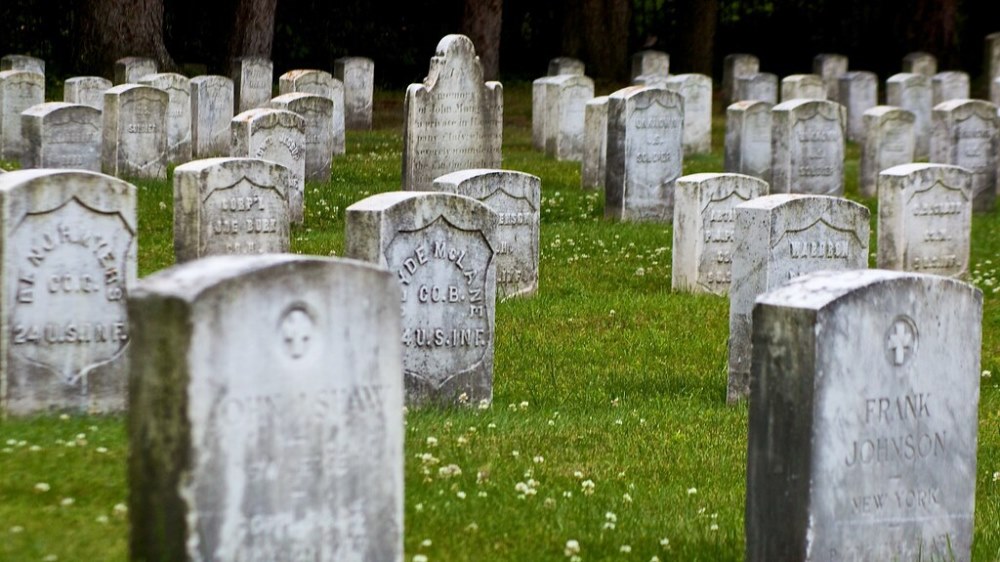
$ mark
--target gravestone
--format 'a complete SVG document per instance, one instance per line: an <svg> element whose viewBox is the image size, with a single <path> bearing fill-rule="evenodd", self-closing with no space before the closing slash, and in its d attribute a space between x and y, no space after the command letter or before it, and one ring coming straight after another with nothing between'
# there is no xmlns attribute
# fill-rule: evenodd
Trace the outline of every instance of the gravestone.
<svg viewBox="0 0 1000 562"><path fill-rule="evenodd" d="M585 75L585 66L583 62L578 59L570 57L557 57L549 60L547 76L570 75Z"/></svg>
<svg viewBox="0 0 1000 562"><path fill-rule="evenodd" d="M374 79L374 63L371 59L362 57L345 57L334 60L334 75L336 79L340 80L344 88L344 103L345 127L349 130L372 130L372 124Z"/></svg>
<svg viewBox="0 0 1000 562"><path fill-rule="evenodd" d="M346 213L345 255L388 268L401 286L403 370L407 404L457 404L462 394L472 404L492 399L496 281L497 215L485 205L468 197L446 193L410 192L388 192L369 197L348 207Z"/></svg>
<svg viewBox="0 0 1000 562"><path fill-rule="evenodd" d="M671 76L666 80L665 88L681 95L684 100L684 119L683 142L685 155L711 153L712 90L712 79L708 76L697 74L681 74Z"/></svg>
<svg viewBox="0 0 1000 562"><path fill-rule="evenodd" d="M959 281L935 276L872 270L813 274L761 297L754 311L753 385L749 410L746 516L746 561L755 562L820 560L891 561L943 560L970 561L973 536L983 294L975 288Z"/></svg>
<svg viewBox="0 0 1000 562"><path fill-rule="evenodd" d="M202 75L191 79L191 103L192 149L194 158L204 158L225 156L229 154L230 146L231 121L234 114L234 85L230 78L217 75Z"/></svg>
<svg viewBox="0 0 1000 562"><path fill-rule="evenodd" d="M287 72L279 77L279 95L291 93L307 93L322 96L333 100L335 95L343 96L343 83L336 79L328 72L310 69L301 69Z"/></svg>
<svg viewBox="0 0 1000 562"><path fill-rule="evenodd" d="M931 54L924 52L912 52L903 57L902 69L904 73L912 73L921 74L929 78L933 77L937 72L937 59Z"/></svg>
<svg viewBox="0 0 1000 562"><path fill-rule="evenodd" d="M742 100L738 97L737 86L737 80L746 77L759 73L759 58L753 55L743 53L726 55L723 64L723 83L722 85L724 98L730 104Z"/></svg>
<svg viewBox="0 0 1000 562"><path fill-rule="evenodd" d="M916 142L916 158L926 158L929 154L929 141L931 121L932 97L929 78L923 74L909 73L895 74L886 81L886 93L887 105L899 107L913 112L916 118L915 124Z"/></svg>
<svg viewBox="0 0 1000 562"><path fill-rule="evenodd" d="M777 75L770 73L757 73L749 76L736 78L736 97L737 101L763 101L773 105L778 103L779 82Z"/></svg>
<svg viewBox="0 0 1000 562"><path fill-rule="evenodd" d="M0 276L6 291L0 313L9 335L0 339L0 396L3 411L10 416L66 410L82 413L116 412L124 409L128 361L126 353L130 335L125 299L136 278L136 188L126 182L98 173L79 170L24 170L0 174L0 222L4 244L0 245Z"/></svg>
<svg viewBox="0 0 1000 562"><path fill-rule="evenodd" d="M732 254L735 247L734 229L736 205L768 194L768 184L761 179L741 174L725 173L700 173L681 177L676 181L673 226L672 261L672 290L681 292L708 293L727 297L730 289Z"/></svg>
<svg viewBox="0 0 1000 562"><path fill-rule="evenodd" d="M990 84L996 79L1000 77L1000 32L995 32L986 36L985 41L984 74Z"/></svg>
<svg viewBox="0 0 1000 562"><path fill-rule="evenodd" d="M168 152L168 164L180 164L192 160L192 116L191 87L190 80L183 75L172 73L159 73L145 76L139 80L140 84L151 86L167 92L168 96L168 108L166 121Z"/></svg>
<svg viewBox="0 0 1000 562"><path fill-rule="evenodd" d="M683 159L684 100L679 94L661 89L631 86L609 95L605 192L605 217L618 220L671 222L673 215L674 181L682 175Z"/></svg>
<svg viewBox="0 0 1000 562"><path fill-rule="evenodd" d="M867 267L870 229L870 212L863 205L838 197L811 195L782 194L759 197L735 207L734 249L732 255L730 297L730 322L727 402L733 403L747 397L750 389L751 337L753 331L752 312L754 303L758 296L773 290L802 275L821 270L863 269Z"/></svg>
<svg viewBox="0 0 1000 562"><path fill-rule="evenodd" d="M761 101L739 101L727 107L727 124L725 138L724 168L726 172L750 175L769 182L771 177L772 151L771 143L772 137L772 104Z"/></svg>
<svg viewBox="0 0 1000 562"><path fill-rule="evenodd" d="M839 85L840 79L848 70L849 61L847 56L839 54L818 54L813 59L813 74L820 76L824 84L826 91L825 99L833 101L839 101L838 97L840 89Z"/></svg>
<svg viewBox="0 0 1000 562"><path fill-rule="evenodd" d="M835 102L822 100L794 99L775 106L772 111L772 193L803 193L841 196L844 191L844 170L845 143L844 139L845 113L843 106Z"/></svg>
<svg viewBox="0 0 1000 562"><path fill-rule="evenodd" d="M973 210L978 211L992 210L996 198L997 184L998 154L1000 150L1000 132L998 128L997 106L985 101L965 99L943 102L934 108L930 161L935 163L948 164L964 167L973 173Z"/></svg>
<svg viewBox="0 0 1000 562"><path fill-rule="evenodd" d="M991 82L990 87L990 99L993 104L1000 107L1000 78L996 78Z"/></svg>
<svg viewBox="0 0 1000 562"><path fill-rule="evenodd" d="M470 39L463 35L448 35L439 42L435 55L431 60L429 72L423 83L410 85L407 90L404 107L403 154L403 190L426 190L437 177L453 171L477 168L500 168L502 156L503 100L502 87L499 82L484 82L481 66Z"/></svg>
<svg viewBox="0 0 1000 562"><path fill-rule="evenodd" d="M545 102L546 106L545 114L548 121L546 125L545 151L547 155L561 161L581 161L583 156L585 107L587 102L594 98L594 83L591 78L580 75L559 75L551 78L546 84Z"/></svg>
<svg viewBox="0 0 1000 562"><path fill-rule="evenodd" d="M667 82L670 76L649 75L645 75L634 78L632 81L632 85L639 86L653 87L654 88L666 89Z"/></svg>
<svg viewBox="0 0 1000 562"><path fill-rule="evenodd" d="M633 54L631 64L631 76L633 80L641 76L654 76L667 77L669 74L669 67L670 59L669 54L661 51L651 50L644 50Z"/></svg>
<svg viewBox="0 0 1000 562"><path fill-rule="evenodd" d="M970 91L970 79L968 73L959 71L948 71L935 74L932 79L932 104L935 106L942 102L957 99L967 99L971 98Z"/></svg>
<svg viewBox="0 0 1000 562"><path fill-rule="evenodd" d="M968 273L972 209L972 175L968 170L955 166L922 163L896 166L882 171L879 176L877 234L878 239L877 263L879 268L956 277L963 277Z"/></svg>
<svg viewBox="0 0 1000 562"><path fill-rule="evenodd" d="M265 108L272 97L273 63L269 59L257 56L250 56L234 59L232 67L232 78L234 86L234 111L241 113L252 109Z"/></svg>
<svg viewBox="0 0 1000 562"><path fill-rule="evenodd" d="M785 77L781 82L781 101L784 102L794 99L803 99L824 100L828 99L826 87L821 76L814 74L797 74Z"/></svg>
<svg viewBox="0 0 1000 562"><path fill-rule="evenodd" d="M291 186L291 177L286 167L270 161L247 158L213 158L194 161L177 167L173 175L174 203L174 253L177 264L211 255L240 254L287 253L289 249L289 213L288 196Z"/></svg>
<svg viewBox="0 0 1000 562"><path fill-rule="evenodd" d="M581 177L582 189L587 190L603 189L605 182L606 168L607 146L608 96L600 96L587 101L585 108L585 122L583 156L581 170Z"/></svg>
<svg viewBox="0 0 1000 562"><path fill-rule="evenodd" d="M102 168L105 173L119 177L166 178L167 158L167 130L166 123L169 100L167 92L153 87L128 83L113 87L105 93L102 130Z"/></svg>
<svg viewBox="0 0 1000 562"><path fill-rule="evenodd" d="M881 171L896 166L913 162L915 151L915 115L907 110L891 106L877 106L865 112L864 117L866 135L859 163L860 174L859 191L866 197L873 197L877 195L878 176Z"/></svg>
<svg viewBox="0 0 1000 562"><path fill-rule="evenodd" d="M306 153L305 144L305 120L297 114L286 110L266 108L260 108L242 112L231 120L231 156L268 160L285 166L289 171L291 182L288 194L290 218L291 222L301 224L304 219L305 197L304 190Z"/></svg>
<svg viewBox="0 0 1000 562"><path fill-rule="evenodd" d="M555 76L546 76L532 81L532 148L542 152L546 151L546 139L549 137L547 128L550 120L548 112L549 105L547 101L548 85L554 83Z"/></svg>
<svg viewBox="0 0 1000 562"><path fill-rule="evenodd" d="M839 91L836 99L845 107L847 118L847 139L856 143L864 142L865 129L864 124L864 112L878 105L878 79L874 73L866 71L853 71L844 73L839 80Z"/></svg>
<svg viewBox="0 0 1000 562"><path fill-rule="evenodd" d="M150 58L132 56L119 59L115 62L114 69L114 85L120 85L128 83L133 84L137 84L139 80L147 75L157 73L158 69L156 61Z"/></svg>
<svg viewBox="0 0 1000 562"><path fill-rule="evenodd" d="M26 144L21 160L22 168L61 168L82 169L97 172L101 170L102 112L89 106L59 102L50 102L33 106L22 113L22 131Z"/></svg>
<svg viewBox="0 0 1000 562"><path fill-rule="evenodd" d="M385 336L399 330L398 287L388 272L347 260L281 255L260 256L217 256L178 266L145 278L128 302L134 322L134 352L145 360L133 362L129 387L130 548L133 560L307 560L311 562L403 560L403 433L400 347L397 338Z"/></svg>
<svg viewBox="0 0 1000 562"><path fill-rule="evenodd" d="M270 103L272 108L288 110L304 118L305 176L306 181L315 181L328 182L331 176L332 154L343 153L343 126L340 127L339 148L336 137L337 127L333 124L336 120L335 104L331 99L321 96L303 93L290 93L273 98Z"/></svg>
<svg viewBox="0 0 1000 562"><path fill-rule="evenodd" d="M86 105L97 109L103 111L104 93L113 86L112 82L103 77L91 76L80 76L67 79L64 83L64 102L78 104Z"/></svg>
<svg viewBox="0 0 1000 562"><path fill-rule="evenodd" d="M432 186L434 190L463 195L484 203L497 214L498 222L496 229L497 246L495 250L497 296L502 300L512 297L534 295L538 288L539 238L541 180L536 176L516 171L498 170L465 170L438 177Z"/></svg>
<svg viewBox="0 0 1000 562"><path fill-rule="evenodd" d="M45 60L27 55L12 54L0 57L0 71L15 70L22 70L34 72L45 75Z"/></svg>
<svg viewBox="0 0 1000 562"><path fill-rule="evenodd" d="M0 159L15 161L20 159L26 146L21 127L21 112L33 106L44 103L45 87L45 79L44 75L31 71L15 70L0 71Z"/></svg>

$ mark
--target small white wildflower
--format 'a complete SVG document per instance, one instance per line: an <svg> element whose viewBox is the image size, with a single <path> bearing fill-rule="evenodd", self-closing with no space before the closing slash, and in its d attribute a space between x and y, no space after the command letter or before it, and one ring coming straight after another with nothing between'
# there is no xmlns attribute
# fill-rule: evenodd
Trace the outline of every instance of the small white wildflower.
<svg viewBox="0 0 1000 562"><path fill-rule="evenodd" d="M549 497L544 500L543 505L546 508L551 509L555 508L556 504L556 500L553 498Z"/></svg>
<svg viewBox="0 0 1000 562"><path fill-rule="evenodd" d="M464 404L468 402L469 398L467 393L463 392L458 397L458 401L460 404Z"/></svg>
<svg viewBox="0 0 1000 562"><path fill-rule="evenodd" d="M43 482L35 483L34 490L41 493L48 492L51 488L50 484Z"/></svg>
<svg viewBox="0 0 1000 562"><path fill-rule="evenodd" d="M625 553L631 553L631 549L632 550L630 545L621 545L620 549L620 552Z"/></svg>
<svg viewBox="0 0 1000 562"><path fill-rule="evenodd" d="M490 404L489 400L485 399L481 399L477 407L481 410L485 410L489 409L490 405Z"/></svg>
<svg viewBox="0 0 1000 562"><path fill-rule="evenodd" d="M580 550L580 546L578 541L572 539L567 541L565 545L564 552L567 557L573 556L579 554Z"/></svg>
<svg viewBox="0 0 1000 562"><path fill-rule="evenodd" d="M413 555L412 562L428 562L428 557L425 555L421 554Z"/></svg>
<svg viewBox="0 0 1000 562"><path fill-rule="evenodd" d="M457 498L462 500L466 499L466 494L465 492L460 490L456 494Z"/></svg>
<svg viewBox="0 0 1000 562"><path fill-rule="evenodd" d="M167 206L165 202L161 201L159 203L159 208L162 210L166 210L167 208Z"/></svg>
<svg viewBox="0 0 1000 562"><path fill-rule="evenodd" d="M616 419L614 423L616 424L614 425L623 425L623 420L619 418L620 419Z"/></svg>
<svg viewBox="0 0 1000 562"><path fill-rule="evenodd" d="M689 495L693 495L697 493L697 488L693 487L687 489L687 494Z"/></svg>
<svg viewBox="0 0 1000 562"><path fill-rule="evenodd" d="M990 370L983 370L981 374L982 378L990 378L992 374Z"/></svg>
<svg viewBox="0 0 1000 562"><path fill-rule="evenodd" d="M520 453L519 452L518 450L513 450L512 453L511 453L514 458L518 458Z"/></svg>
<svg viewBox="0 0 1000 562"><path fill-rule="evenodd" d="M455 464L450 464L439 468L438 473L439 478L446 479L459 476L462 474L461 468Z"/></svg>
<svg viewBox="0 0 1000 562"><path fill-rule="evenodd" d="M424 539L421 543L421 547L427 548L428 547L432 546L432 540L430 539Z"/></svg>
<svg viewBox="0 0 1000 562"><path fill-rule="evenodd" d="M998 471L993 473L993 481L996 482L1000 481L1000 471Z"/></svg>
<svg viewBox="0 0 1000 562"><path fill-rule="evenodd" d="M605 520L613 522L617 522L617 517L615 513L608 511L610 512L606 512L605 516Z"/></svg>
<svg viewBox="0 0 1000 562"><path fill-rule="evenodd" d="M97 523L102 524L107 524L109 521L109 517L106 515L99 515L95 520Z"/></svg>
<svg viewBox="0 0 1000 562"><path fill-rule="evenodd" d="M423 503L417 503L414 507L416 512L422 512L424 508L424 507Z"/></svg>
<svg viewBox="0 0 1000 562"><path fill-rule="evenodd" d="M15 526L10 527L9 532L12 534L18 534L23 532L24 528L23 527L19 525L15 525Z"/></svg>
<svg viewBox="0 0 1000 562"><path fill-rule="evenodd" d="M118 503L114 505L112 510L115 515L122 515L127 514L128 510L127 506L123 503Z"/></svg>
<svg viewBox="0 0 1000 562"><path fill-rule="evenodd" d="M519 409L522 410L524 410L528 408L529 406L529 402L527 401L522 401L519 405Z"/></svg>
<svg viewBox="0 0 1000 562"><path fill-rule="evenodd" d="M547 422L549 426L553 426L555 425L555 421L552 419L551 419Z"/></svg>
<svg viewBox="0 0 1000 562"><path fill-rule="evenodd" d="M623 495L623 501L626 503L632 503L633 499L630 494L626 493L624 494Z"/></svg>
<svg viewBox="0 0 1000 562"><path fill-rule="evenodd" d="M544 463L544 457L540 455L537 455L533 457L533 461L535 464L539 464Z"/></svg>
<svg viewBox="0 0 1000 562"><path fill-rule="evenodd" d="M102 447L98 447L95 449L97 453L104 454L105 454L109 451L108 450L106 447L100 446Z"/></svg>
<svg viewBox="0 0 1000 562"><path fill-rule="evenodd" d="M578 470L573 472L574 477L578 479L582 479L584 476L583 472Z"/></svg>
<svg viewBox="0 0 1000 562"><path fill-rule="evenodd" d="M616 313L617 312L613 309L612 308L609 312L610 317L611 316L614 316Z"/></svg>
<svg viewBox="0 0 1000 562"><path fill-rule="evenodd" d="M718 531L719 527L717 523L714 522L710 525L709 530L712 531Z"/></svg>
<svg viewBox="0 0 1000 562"><path fill-rule="evenodd" d="M483 490L484 491L479 491L476 495L481 498L485 498L489 495L488 494L487 492Z"/></svg>
<svg viewBox="0 0 1000 562"><path fill-rule="evenodd" d="M563 492L563 497L566 498L572 498L573 496L573 492L570 490L565 490L567 491Z"/></svg>
<svg viewBox="0 0 1000 562"><path fill-rule="evenodd" d="M664 537L660 539L659 544L660 542L661 547L665 548L669 548L670 544L669 538Z"/></svg>
<svg viewBox="0 0 1000 562"><path fill-rule="evenodd" d="M589 479L581 482L581 490L583 494L589 496L594 493L595 485L593 481Z"/></svg>
<svg viewBox="0 0 1000 562"><path fill-rule="evenodd" d="M49 554L42 558L43 562L54 562L58 560L58 556L54 554Z"/></svg>
<svg viewBox="0 0 1000 562"><path fill-rule="evenodd" d="M66 497L61 500L60 504L65 507L72 506L75 502L74 498L70 497Z"/></svg>
<svg viewBox="0 0 1000 562"><path fill-rule="evenodd" d="M478 531L479 529L478 524L474 522L471 523L465 527L466 532L468 532L473 533Z"/></svg>
<svg viewBox="0 0 1000 562"><path fill-rule="evenodd" d="M645 269L642 267L640 267L635 270L635 276L644 276L645 274Z"/></svg>
<svg viewBox="0 0 1000 562"><path fill-rule="evenodd" d="M438 445L438 441L436 437L431 436L426 438L426 445L429 447L435 447Z"/></svg>
<svg viewBox="0 0 1000 562"><path fill-rule="evenodd" d="M463 446L468 444L468 438L464 436L459 436L456 440L456 441L459 446Z"/></svg>
<svg viewBox="0 0 1000 562"><path fill-rule="evenodd" d="M42 449L40 446L36 445L32 445L29 449L30 451L35 452L41 451Z"/></svg>
<svg viewBox="0 0 1000 562"><path fill-rule="evenodd" d="M67 414L61 414L59 417L60 420L64 420L64 421L69 419L69 415Z"/></svg>

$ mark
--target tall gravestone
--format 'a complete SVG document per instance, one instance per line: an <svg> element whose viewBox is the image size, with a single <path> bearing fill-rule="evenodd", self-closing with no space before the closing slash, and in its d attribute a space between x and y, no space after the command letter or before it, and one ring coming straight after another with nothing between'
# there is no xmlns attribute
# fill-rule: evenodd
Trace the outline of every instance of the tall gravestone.
<svg viewBox="0 0 1000 562"><path fill-rule="evenodd" d="M201 75L191 79L191 104L192 150L194 158L222 157L229 154L230 145L231 121L234 115L234 82L229 78L217 75Z"/></svg>
<svg viewBox="0 0 1000 562"><path fill-rule="evenodd" d="M779 83L777 75L770 73L758 73L743 77L736 77L736 95L737 101L763 101L772 104L778 103Z"/></svg>
<svg viewBox="0 0 1000 562"><path fill-rule="evenodd" d="M130 547L132 560L306 560L318 562L403 560L403 411L399 341L390 335L399 330L398 286L390 273L354 261L283 255L217 256L175 267L145 278L129 300L129 315L134 321L133 353L144 360L133 362L129 383L129 485Z"/></svg>
<svg viewBox="0 0 1000 562"><path fill-rule="evenodd" d="M995 78L990 84L990 92L989 96L991 102L1000 107L1000 78Z"/></svg>
<svg viewBox="0 0 1000 562"><path fill-rule="evenodd" d="M291 175L286 167L270 161L247 158L213 158L194 161L177 167L173 175L174 227L174 259L179 263L213 255L284 253L289 252L289 211L288 196L291 186Z"/></svg>
<svg viewBox="0 0 1000 562"><path fill-rule="evenodd" d="M0 57L0 71L13 70L24 70L38 73L44 75L45 73L45 61L39 58L26 55L15 54L11 54Z"/></svg>
<svg viewBox="0 0 1000 562"><path fill-rule="evenodd" d="M158 73L157 62L150 58L131 56L119 59L115 62L114 69L114 85L133 84L138 83L140 79L148 75Z"/></svg>
<svg viewBox="0 0 1000 562"><path fill-rule="evenodd" d="M91 76L80 76L67 79L64 83L64 102L78 104L86 105L103 111L104 93L113 86L112 82L103 77Z"/></svg>
<svg viewBox="0 0 1000 562"><path fill-rule="evenodd" d="M844 191L845 113L843 106L834 102L822 100L795 99L775 106L772 112L772 193L800 193L830 195L842 195Z"/></svg>
<svg viewBox="0 0 1000 562"><path fill-rule="evenodd" d="M814 74L797 74L795 75L790 75L782 79L781 84L781 101L784 102L796 99L801 99L824 100L828 99L826 87L821 76Z"/></svg>
<svg viewBox="0 0 1000 562"><path fill-rule="evenodd" d="M168 106L166 122L167 131L168 159L168 164L179 164L192 160L192 146L191 131L192 127L191 94L191 87L190 80L185 76L174 73L158 73L145 76L139 80L140 84L151 86L167 92L168 96Z"/></svg>
<svg viewBox="0 0 1000 562"><path fill-rule="evenodd" d="M930 54L925 52L914 52L906 54L903 59L902 70L905 73L912 73L921 74L929 78L933 77L937 72L937 58Z"/></svg>
<svg viewBox="0 0 1000 562"><path fill-rule="evenodd" d="M541 180L536 176L517 171L497 170L464 170L439 177L434 182L433 189L466 196L484 203L497 214L498 222L496 229L496 280L497 294L500 299L521 296L529 296L537 293L539 274L540 202Z"/></svg>
<svg viewBox="0 0 1000 562"><path fill-rule="evenodd" d="M955 166L922 163L896 166L879 173L877 233L878 241L877 264L879 268L957 277L964 277L968 272L970 249L972 209L972 175L968 170Z"/></svg>
<svg viewBox="0 0 1000 562"><path fill-rule="evenodd" d="M423 190L430 186L435 178L453 171L476 168L500 168L502 156L503 97L501 84L497 82L484 82L482 69L471 40L463 35L448 35L439 42L435 55L431 60L429 71L423 83L410 85L407 89L404 108L403 153L403 190Z"/></svg>
<svg viewBox="0 0 1000 562"><path fill-rule="evenodd" d="M279 79L279 92L281 96L292 93L301 93L317 95L329 99L331 103L329 120L332 128L329 133L329 146L323 146L323 150L331 149L331 154L337 155L344 154L346 145L345 132L345 88L343 82L324 71L314 70L295 70L284 74ZM307 128L309 128L309 119L308 115L303 115L307 120ZM308 143L310 134L306 133ZM270 106L275 107L274 100Z"/></svg>
<svg viewBox="0 0 1000 562"><path fill-rule="evenodd" d="M864 125L864 112L878 105L878 79L874 73L866 71L853 71L844 73L839 79L839 91L836 98L839 102L845 108L847 120L847 139L856 143L860 143L864 141L865 130Z"/></svg>
<svg viewBox="0 0 1000 562"><path fill-rule="evenodd" d="M970 79L968 73L959 71L946 71L935 74L932 78L932 104L935 106L945 101L949 101L955 99L967 99L971 98L970 89Z"/></svg>
<svg viewBox="0 0 1000 562"><path fill-rule="evenodd" d="M594 83L591 78L581 75L559 75L551 78L546 84L545 102L546 106L545 114L548 121L546 125L545 151L547 155L562 161L581 161L583 156L585 111L586 103L594 97Z"/></svg>
<svg viewBox="0 0 1000 562"><path fill-rule="evenodd" d="M872 270L814 274L761 297L754 311L753 385L749 410L746 517L746 561L751 562L826 560L888 561L945 560L969 562L973 540L983 295L976 288L955 280L934 276Z"/></svg>
<svg viewBox="0 0 1000 562"><path fill-rule="evenodd" d="M673 214L674 182L682 174L683 158L684 100L679 94L661 89L632 86L620 90L609 96L605 193L605 216L614 220L671 222Z"/></svg>
<svg viewBox="0 0 1000 562"><path fill-rule="evenodd" d="M712 81L710 77L702 74L680 74L669 77L665 83L665 88L681 95L684 100L684 121L683 142L685 155L711 153L712 88Z"/></svg>
<svg viewBox="0 0 1000 562"><path fill-rule="evenodd" d="M89 106L59 102L50 102L34 106L22 112L22 131L26 145L21 160L22 168L63 168L82 169L97 172L101 172L102 111Z"/></svg>
<svg viewBox="0 0 1000 562"><path fill-rule="evenodd" d="M907 110L891 106L877 106L865 112L864 117L866 134L859 165L860 173L859 191L866 197L874 197L877 193L878 176L881 171L892 167L913 162L915 153L915 115Z"/></svg>
<svg viewBox="0 0 1000 562"><path fill-rule="evenodd" d="M761 101L739 101L727 107L727 121L725 138L724 168L727 172L744 174L770 181L771 177L772 151L771 143L772 137L772 104Z"/></svg>
<svg viewBox="0 0 1000 562"><path fill-rule="evenodd" d="M986 211L993 209L997 190L997 170L1000 159L1000 131L998 127L997 107L989 102L965 99L943 102L933 109L933 133L931 139L930 162L961 166L973 172L973 210Z"/></svg>
<svg viewBox="0 0 1000 562"><path fill-rule="evenodd" d="M670 59L669 54L661 51L653 50L644 50L633 54L631 62L631 76L634 81L637 77L648 76L655 76L666 78L669 74L669 67Z"/></svg>
<svg viewBox="0 0 1000 562"><path fill-rule="evenodd" d="M849 61L847 56L839 54L818 54L813 59L813 74L820 76L826 89L826 99L833 101L838 101L840 79L848 70Z"/></svg>
<svg viewBox="0 0 1000 562"><path fill-rule="evenodd" d="M886 93L887 105L899 107L913 112L915 116L916 146L916 158L926 158L929 154L929 142L931 121L932 95L929 78L923 74L909 73L902 73L891 76L886 83Z"/></svg>
<svg viewBox="0 0 1000 562"><path fill-rule="evenodd" d="M1000 77L1000 32L994 32L986 36L984 42L985 47L984 66L984 70L983 74L986 78L989 84L993 84L993 81Z"/></svg>
<svg viewBox="0 0 1000 562"><path fill-rule="evenodd" d="M726 55L723 62L723 81L722 85L724 98L731 104L737 101L741 101L737 93L737 80L746 77L759 73L759 58L751 54L738 53Z"/></svg>
<svg viewBox="0 0 1000 562"><path fill-rule="evenodd" d="M532 148L542 152L546 151L546 141L549 135L548 128L550 119L549 118L547 97L549 84L554 83L555 76L546 76L532 81Z"/></svg>
<svg viewBox="0 0 1000 562"><path fill-rule="evenodd" d="M290 219L294 224L304 222L305 196L304 186L305 176L305 122L301 116L286 110L262 108L246 111L233 118L231 124L232 135L231 156L238 157L263 159L283 165L289 170L291 182L288 195Z"/></svg>
<svg viewBox="0 0 1000 562"><path fill-rule="evenodd" d="M334 76L344 84L344 104L345 128L349 130L372 130L374 79L374 63L371 59L363 57L345 57L334 60Z"/></svg>
<svg viewBox="0 0 1000 562"><path fill-rule="evenodd" d="M570 57L556 57L549 61L547 73L548 76L570 75L585 75L585 66L583 62L578 59Z"/></svg>
<svg viewBox="0 0 1000 562"><path fill-rule="evenodd" d="M290 93L273 98L270 103L272 108L290 111L302 117L304 121L304 137L305 159L304 172L306 180L328 182L331 176L332 155L338 153L337 140L337 128L334 124L337 115L334 108L335 104L330 98L306 93ZM340 139L339 153L343 153L343 126L340 130Z"/></svg>
<svg viewBox="0 0 1000 562"><path fill-rule="evenodd" d="M757 198L735 207L735 242L731 267L728 379L727 401L733 403L747 397L750 387L752 316L753 305L758 296L783 285L795 278L815 271L861 269L867 268L870 227L870 212L863 205L837 197L810 195L781 194Z"/></svg>
<svg viewBox="0 0 1000 562"><path fill-rule="evenodd" d="M673 226L671 290L728 296L730 288L732 255L736 242L734 235L735 207L744 202L768 194L768 184L761 179L741 174L727 173L700 173L681 177L676 181Z"/></svg>
<svg viewBox="0 0 1000 562"><path fill-rule="evenodd" d="M113 87L105 93L102 133L102 168L105 173L120 177L165 178L167 165L167 130L166 125L169 97L165 91L153 87L129 83Z"/></svg>
<svg viewBox="0 0 1000 562"><path fill-rule="evenodd" d="M25 149L25 143L21 128L21 113L31 107L39 104L44 103L45 87L45 75L31 71L21 70L6 70L0 72L0 159L18 161Z"/></svg>
<svg viewBox="0 0 1000 562"><path fill-rule="evenodd" d="M401 287L403 371L407 403L457 404L462 394L471 403L492 399L496 281L497 215L484 204L468 197L447 193L409 192L390 192L372 196L347 207L345 255L388 268Z"/></svg>
<svg viewBox="0 0 1000 562"><path fill-rule="evenodd" d="M249 56L234 60L232 67L234 90L234 112L239 113L253 109L266 107L272 96L273 70L273 62L266 58L257 56Z"/></svg>
<svg viewBox="0 0 1000 562"><path fill-rule="evenodd" d="M9 415L23 415L69 409L80 413L121 411L124 407L130 327L124 301L136 278L136 188L126 182L99 173L77 170L24 170L0 174L0 222L4 244L0 245L0 273L6 297L0 302L0 317L9 334L0 339L0 396L3 411Z"/></svg>
<svg viewBox="0 0 1000 562"><path fill-rule="evenodd" d="M599 96L588 101L585 106L583 156L581 170L581 177L582 189L587 190L604 189L606 170L607 146L608 96Z"/></svg>

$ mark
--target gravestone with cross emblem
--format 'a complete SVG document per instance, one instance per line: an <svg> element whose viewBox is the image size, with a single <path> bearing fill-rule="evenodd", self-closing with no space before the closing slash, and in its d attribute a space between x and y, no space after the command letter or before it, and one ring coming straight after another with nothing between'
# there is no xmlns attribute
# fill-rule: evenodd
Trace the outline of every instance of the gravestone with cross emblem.
<svg viewBox="0 0 1000 562"><path fill-rule="evenodd" d="M165 270L144 279L129 299L129 316L134 326L132 346L143 361L133 362L129 387L131 552L134 560L307 560L314 562L353 560L403 562L403 405L401 347L397 334L400 329L399 286L391 272L350 260L272 254L265 256L214 256Z"/></svg>
<svg viewBox="0 0 1000 562"><path fill-rule="evenodd" d="M894 560L970 560L973 534L983 294L973 286L941 276L875 270L813 273L759 298L754 309L746 507L746 561L753 562L825 560L889 561Z"/></svg>

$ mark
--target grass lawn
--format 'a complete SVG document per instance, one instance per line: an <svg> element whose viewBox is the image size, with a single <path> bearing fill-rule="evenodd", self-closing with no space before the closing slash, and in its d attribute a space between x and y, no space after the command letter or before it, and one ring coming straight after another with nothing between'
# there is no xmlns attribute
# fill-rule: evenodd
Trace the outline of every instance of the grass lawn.
<svg viewBox="0 0 1000 562"><path fill-rule="evenodd" d="M407 414L405 530L406 561L423 554L429 561L568 561L567 541L577 541L581 560L626 560L737 561L743 558L747 408L725 406L728 306L725 298L670 293L671 232L670 225L613 223L603 220L603 196L580 191L579 165L550 160L530 148L530 84L510 84L505 90L504 166L542 177L541 286L537 297L497 304L494 404L486 409L412 410ZM128 453L123 418L74 415L0 421L0 560L114 561L127 559L126 460ZM344 208L363 197L400 186L402 91L377 93L375 131L348 134L348 155L335 159L330 183L307 185L306 224L293 230L293 252L334 256L343 252ZM984 291L982 369L996 373L981 380L976 526L973 561L1000 561L1000 299L997 270L1000 265L1000 212L974 217L971 280ZM139 185L140 275L144 276L173 263L171 183L144 180ZM722 171L724 115L715 114L712 155L688 158L684 173ZM873 207L874 201L857 198L858 147L850 145L846 173L849 196Z"/></svg>

